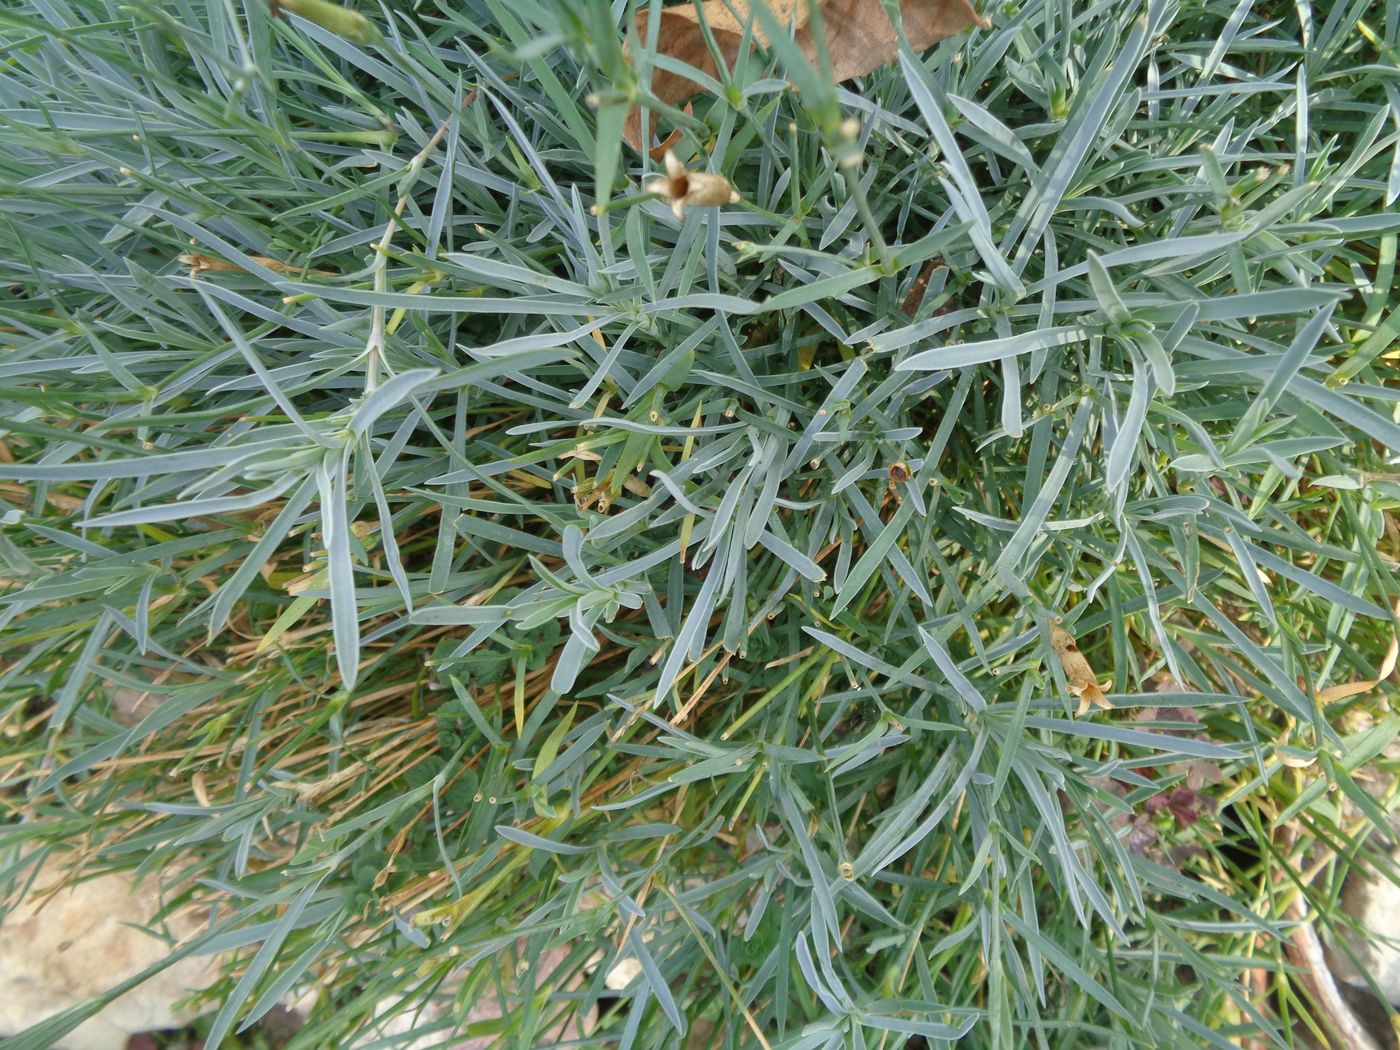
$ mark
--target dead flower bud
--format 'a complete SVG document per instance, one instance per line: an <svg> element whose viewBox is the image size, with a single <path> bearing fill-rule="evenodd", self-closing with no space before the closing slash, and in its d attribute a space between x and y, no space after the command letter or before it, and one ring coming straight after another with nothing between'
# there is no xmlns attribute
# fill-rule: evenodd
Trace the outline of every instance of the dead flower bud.
<svg viewBox="0 0 1400 1050"><path fill-rule="evenodd" d="M1105 696L1103 690L1090 666L1078 648L1074 637L1060 627L1051 625L1051 641L1068 681L1070 694L1081 701L1075 716L1083 716L1094 706L1110 709L1114 706Z"/></svg>
<svg viewBox="0 0 1400 1050"><path fill-rule="evenodd" d="M667 200L677 220L682 220L686 206L715 206L738 203L741 197L725 177L701 172L692 172L668 149L664 158L666 177L652 179L644 186L645 192L657 194Z"/></svg>

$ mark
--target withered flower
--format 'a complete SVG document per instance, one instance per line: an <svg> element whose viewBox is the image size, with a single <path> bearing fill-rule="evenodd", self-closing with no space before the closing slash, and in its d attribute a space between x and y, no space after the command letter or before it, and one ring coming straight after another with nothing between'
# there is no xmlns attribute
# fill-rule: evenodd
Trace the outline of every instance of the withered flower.
<svg viewBox="0 0 1400 1050"><path fill-rule="evenodd" d="M1070 694L1079 699L1080 703L1076 713L1076 717L1085 715L1093 706L1111 709L1114 705L1105 696L1103 689L1109 682L1101 686L1089 664L1077 647L1074 637L1061 627L1051 625L1051 644L1060 661L1068 682Z"/></svg>
<svg viewBox="0 0 1400 1050"><path fill-rule="evenodd" d="M715 206L738 203L741 199L739 194L724 176L691 171L668 149L664 158L666 177L650 179L644 186L645 192L657 194L667 200L677 220L682 220L686 206Z"/></svg>

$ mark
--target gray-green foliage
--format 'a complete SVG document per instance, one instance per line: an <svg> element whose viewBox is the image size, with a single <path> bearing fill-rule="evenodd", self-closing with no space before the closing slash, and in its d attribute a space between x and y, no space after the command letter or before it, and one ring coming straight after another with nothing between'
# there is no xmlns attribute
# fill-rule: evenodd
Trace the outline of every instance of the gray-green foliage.
<svg viewBox="0 0 1400 1050"><path fill-rule="evenodd" d="M640 976L604 1010L589 1046L672 1047L678 1030L715 1023L714 1046L845 1046L1220 1046L1261 1027L1284 1044L1306 1006L1279 967L1283 909L1300 890L1324 918L1384 809L1352 777L1398 730L1365 692L1329 702L1326 687L1377 677L1396 599L1394 340L1400 146L1397 0L1141 0L1005 4L993 25L835 88L784 50L748 56L690 115L654 105L685 130L678 153L732 180L746 203L685 215L636 194L650 164L620 143L623 115L641 89L619 50L628 3L455 0L361 8L384 32L374 43L250 2L19 0L0 9L0 497L5 500L0 672L12 878L55 850L83 842L93 863L200 875L186 894L219 901L208 947L246 949L218 996L210 1047L316 974L327 992L298 1046L332 1046L365 1027L383 997L500 1001L506 1018L478 1028L517 1048L547 1043L554 1018L593 1006L620 955L639 958ZM1048 638L1061 617L1114 695L1115 710L1078 719ZM1301 888L1289 867L1331 848L1346 856ZM113 696L149 692L136 724L114 717ZM1267 1002L1241 983L1249 966L1272 972ZM1302 834L1293 846L1274 834L1281 812Z"/></svg>

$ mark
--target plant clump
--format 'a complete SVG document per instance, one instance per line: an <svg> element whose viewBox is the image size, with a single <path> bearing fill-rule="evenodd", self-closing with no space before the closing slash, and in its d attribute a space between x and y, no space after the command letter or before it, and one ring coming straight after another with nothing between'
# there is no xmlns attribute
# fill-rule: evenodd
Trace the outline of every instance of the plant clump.
<svg viewBox="0 0 1400 1050"><path fill-rule="evenodd" d="M199 1036L207 1049L241 1046L284 996L320 989L294 1049L454 1035L472 1045L659 1047L1159 1047L1292 1045L1337 1028L1297 938L1341 932L1343 880L1392 876L1384 839L1396 806L1393 689L1400 547L1396 384L1400 6L1143 0L1098 5L1019 0L931 22L934 3L733 5L716 41L701 4L661 19L659 4L440 0L404 5L13 0L0 20L0 793L8 818L0 858L12 901L50 872L167 881L168 907L202 922L174 951L218 960ZM5 1045L46 1047L102 1008L88 999ZM833 17L887 18L898 6L920 35L835 33ZM678 18L686 52L658 29Z"/></svg>

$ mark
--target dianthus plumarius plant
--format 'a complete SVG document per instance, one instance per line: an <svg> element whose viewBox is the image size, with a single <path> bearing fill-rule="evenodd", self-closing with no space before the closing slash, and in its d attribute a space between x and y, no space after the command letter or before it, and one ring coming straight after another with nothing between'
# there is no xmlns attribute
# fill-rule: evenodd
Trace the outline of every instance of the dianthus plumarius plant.
<svg viewBox="0 0 1400 1050"><path fill-rule="evenodd" d="M382 1012L444 1000L443 1037L477 1004L495 1005L465 1030L512 1048L551 1045L564 1018L589 1018L580 1046L836 1047L1276 1047L1326 1025L1283 955L1299 920L1338 927L1337 890L1347 870L1386 871L1379 831L1396 803L1378 757L1400 727L1387 705L1397 587L1396 197L1400 196L1400 5L1393 0L1029 0L981 10L987 24L840 84L757 4L743 45L686 111L650 93L652 76L679 69L655 30L659 3L444 0L342 9L317 2L18 0L0 9L0 695L6 882L133 868L209 918L209 934L179 949L225 953L205 1046L238 1046L240 1029L294 989L321 992L298 1048L346 1043ZM635 106L671 145L672 168L622 142ZM715 176L733 190L673 208L685 171ZM101 1003L74 1009L6 1045L42 1047Z"/></svg>

